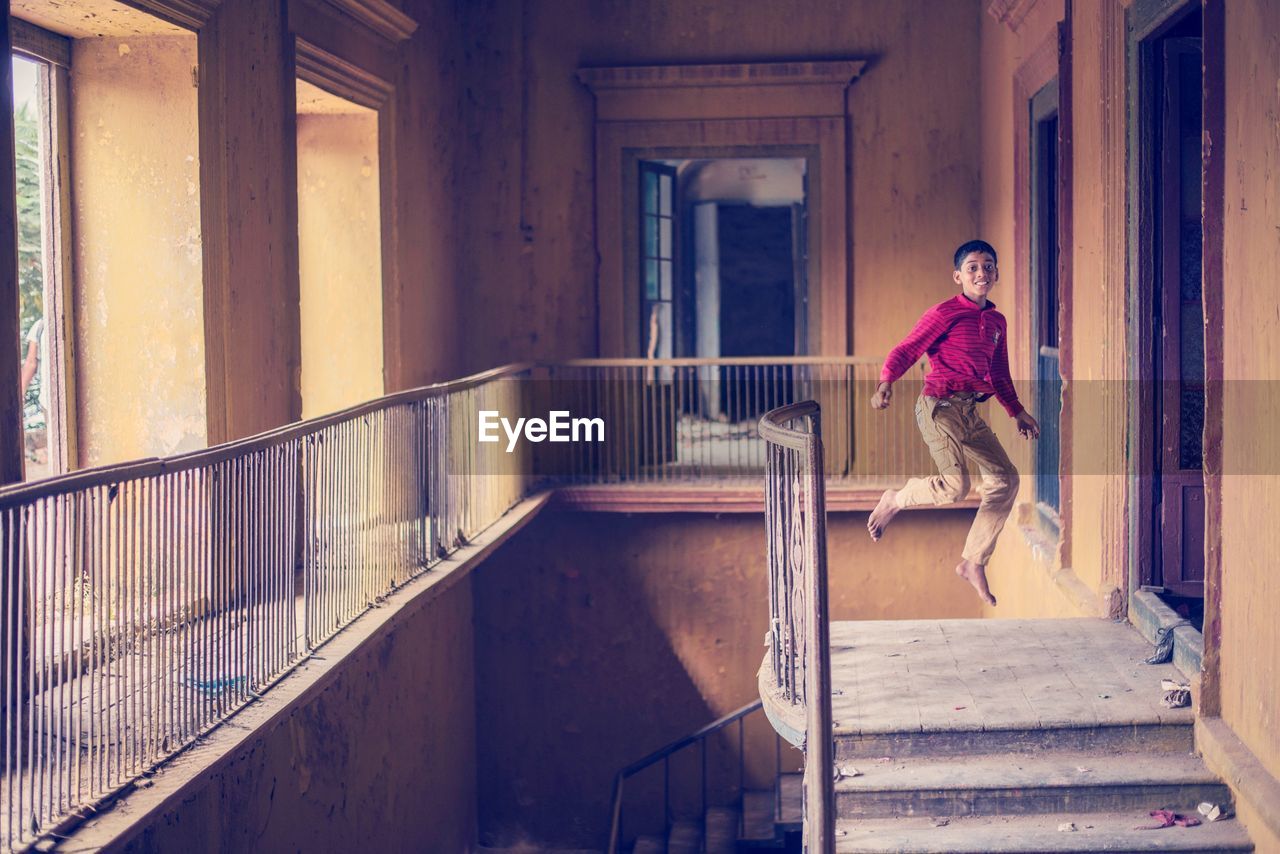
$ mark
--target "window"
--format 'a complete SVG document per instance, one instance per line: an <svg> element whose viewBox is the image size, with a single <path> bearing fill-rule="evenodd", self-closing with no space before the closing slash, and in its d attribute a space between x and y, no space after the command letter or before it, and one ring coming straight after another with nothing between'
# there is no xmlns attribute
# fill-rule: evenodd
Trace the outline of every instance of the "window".
<svg viewBox="0 0 1280 854"><path fill-rule="evenodd" d="M59 254L64 245L62 206L59 192L65 139L57 119L66 95L66 58L70 49L61 39L32 27L14 27L15 54L12 58L14 97L15 168L18 222L18 271L20 308L20 350L22 358L24 462L27 481L63 472L68 469L69 415L65 348L66 311L64 265Z"/></svg>
<svg viewBox="0 0 1280 854"><path fill-rule="evenodd" d="M1056 527L1060 510L1060 429L1062 384L1059 360L1059 315L1058 280L1059 258L1058 165L1058 81L1055 77L1039 91L1030 103L1031 180L1031 242L1033 366L1035 381L1035 410L1041 425L1041 437L1034 447L1036 501L1050 525Z"/></svg>
<svg viewBox="0 0 1280 854"><path fill-rule="evenodd" d="M673 346L676 319L674 309L675 244L675 211L676 167L644 160L640 165L641 188L641 256L643 289L642 293L641 336L647 358L671 358L676 354Z"/></svg>
<svg viewBox="0 0 1280 854"><path fill-rule="evenodd" d="M302 415L306 419L381 396L384 392L384 364L378 112L299 79L297 83L297 143Z"/></svg>
<svg viewBox="0 0 1280 854"><path fill-rule="evenodd" d="M196 75L196 37L192 32L122 4L102 0L91 11L51 0L26 0L14 5L13 35L20 245L24 364L27 479L85 466L178 453L204 446L207 437Z"/></svg>

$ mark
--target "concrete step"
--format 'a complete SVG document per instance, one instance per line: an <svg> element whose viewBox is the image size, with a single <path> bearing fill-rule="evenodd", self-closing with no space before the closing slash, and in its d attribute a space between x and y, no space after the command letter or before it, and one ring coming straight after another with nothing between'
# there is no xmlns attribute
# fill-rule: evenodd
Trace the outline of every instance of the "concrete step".
<svg viewBox="0 0 1280 854"><path fill-rule="evenodd" d="M798 831L802 828L803 810L803 775L799 773L787 773L779 776L779 814L776 818L776 822L783 831Z"/></svg>
<svg viewBox="0 0 1280 854"><path fill-rule="evenodd" d="M841 820L837 827L836 851L840 854L989 854L1058 854L1062 852L1176 852L1180 854L1222 854L1254 850L1242 825L1231 819L1189 828L1174 827L1157 830L1137 830L1138 825L1153 823L1145 811L957 818L940 827L928 818ZM1078 830L1064 833L1058 829L1063 822L1072 822Z"/></svg>
<svg viewBox="0 0 1280 854"><path fill-rule="evenodd" d="M836 733L836 756L838 760L861 761L887 756L897 758L917 756L961 756L979 753L1034 753L1046 750L1066 750L1133 753L1140 752L1174 753L1193 751L1193 726L1189 723L1137 723L1072 726L1032 726L1010 729L992 729L960 727L860 733Z"/></svg>
<svg viewBox="0 0 1280 854"><path fill-rule="evenodd" d="M748 845L773 845L779 836L776 824L776 793L770 790L747 790L743 795L744 826L740 841Z"/></svg>
<svg viewBox="0 0 1280 854"><path fill-rule="evenodd" d="M709 807L706 812L704 830L706 842L705 847L706 854L736 854L741 813L737 809L726 807Z"/></svg>
<svg viewBox="0 0 1280 854"><path fill-rule="evenodd" d="M1200 802L1229 803L1230 791L1191 753L1117 755L1070 751L1043 751L1036 754L977 755L965 757L911 757L890 762L840 763L843 768L856 768L860 776L842 777L836 784L837 813L842 819L859 817L1005 815L1155 809L1194 810Z"/></svg>
<svg viewBox="0 0 1280 854"><path fill-rule="evenodd" d="M671 825L667 842L667 854L700 854L702 829L698 823L683 821L677 821Z"/></svg>
<svg viewBox="0 0 1280 854"><path fill-rule="evenodd" d="M632 854L666 854L666 849L665 840L659 837L653 836L640 836L636 840L632 850Z"/></svg>

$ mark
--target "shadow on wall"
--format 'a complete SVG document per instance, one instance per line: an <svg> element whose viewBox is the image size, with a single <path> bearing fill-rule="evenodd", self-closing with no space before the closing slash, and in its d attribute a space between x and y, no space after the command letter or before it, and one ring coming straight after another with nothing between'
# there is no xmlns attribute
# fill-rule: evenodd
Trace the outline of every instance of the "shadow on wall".
<svg viewBox="0 0 1280 854"><path fill-rule="evenodd" d="M612 779L619 768L757 698L756 673L763 659L767 612L763 517L755 514L600 514L562 511L546 513L486 561L475 575L478 774L477 790L481 845L504 846L534 841L550 847L600 847L607 836ZM834 619L978 617L978 600L953 585L964 585L951 571L973 511L918 511L902 516L880 544L871 544L865 532L866 513L832 514L829 521L830 580ZM627 816L661 816L661 776L632 788ZM757 758L753 771L772 773L773 731L763 727L748 730L748 752ZM687 770L672 764L672 784L697 785L696 761Z"/></svg>

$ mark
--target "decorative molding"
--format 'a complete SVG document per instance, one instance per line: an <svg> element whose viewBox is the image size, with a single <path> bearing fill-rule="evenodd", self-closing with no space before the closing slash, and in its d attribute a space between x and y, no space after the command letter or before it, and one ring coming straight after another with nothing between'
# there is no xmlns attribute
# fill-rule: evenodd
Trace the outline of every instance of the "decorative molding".
<svg viewBox="0 0 1280 854"><path fill-rule="evenodd" d="M836 84L846 86L859 76L866 63L861 60L779 63L672 65L611 67L585 67L578 70L578 78L595 92L607 89L696 86L701 87L714 86Z"/></svg>
<svg viewBox="0 0 1280 854"><path fill-rule="evenodd" d="M578 69L577 77L597 98L597 121L711 120L735 118L780 118L800 116L845 116L845 91L859 77L866 64L865 60L839 60L835 61L608 67L586 67Z"/></svg>
<svg viewBox="0 0 1280 854"><path fill-rule="evenodd" d="M176 25L193 30L198 30L206 24L220 4L222 0L124 0L125 4Z"/></svg>
<svg viewBox="0 0 1280 854"><path fill-rule="evenodd" d="M647 158L775 156L804 158L808 161L810 226L808 233L808 354L845 355L849 352L849 245L847 228L850 157L848 141L850 84L861 75L868 62L853 58L840 60L698 65L681 65L578 68L577 76L595 99L596 250L599 256L596 283L597 334L604 356L634 356L640 353L638 227L636 220L639 160Z"/></svg>
<svg viewBox="0 0 1280 854"><path fill-rule="evenodd" d="M352 63L337 56L300 37L296 39L296 70L298 77L323 89L362 106L377 110L387 103L393 91L392 84Z"/></svg>
<svg viewBox="0 0 1280 854"><path fill-rule="evenodd" d="M1003 24L1012 32L1016 33L1019 26L1039 0L990 0L987 6L987 12L999 22Z"/></svg>
<svg viewBox="0 0 1280 854"><path fill-rule="evenodd" d="M415 20L383 0L324 0L330 5L347 14L392 43L402 42L410 37L416 30L418 25Z"/></svg>

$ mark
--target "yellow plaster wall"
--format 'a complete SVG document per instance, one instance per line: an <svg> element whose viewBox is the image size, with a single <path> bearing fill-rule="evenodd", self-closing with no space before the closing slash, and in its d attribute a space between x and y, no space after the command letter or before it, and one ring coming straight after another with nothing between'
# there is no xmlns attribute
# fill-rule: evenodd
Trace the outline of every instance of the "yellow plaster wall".
<svg viewBox="0 0 1280 854"><path fill-rule="evenodd" d="M764 522L760 514L625 514L548 511L492 555L474 576L480 844L498 847L525 843L533 850L599 847L607 836L610 784L617 769L759 697L756 676L765 654L763 641L768 625L768 583L764 552ZM831 513L828 520L829 583L832 620L977 617L979 598L952 570L974 511L913 510L898 517L881 542L872 543L865 529L867 513ZM628 822L646 814L644 805L661 807L661 791L646 786L640 778L629 791ZM754 731L758 740L747 744L772 772L773 734L767 726ZM684 766L672 764L673 779Z"/></svg>
<svg viewBox="0 0 1280 854"><path fill-rule="evenodd" d="M380 226L377 117L374 112L353 107L356 111L338 114L298 114L298 191L302 415L307 418L337 410L383 395L383 306Z"/></svg>
<svg viewBox="0 0 1280 854"><path fill-rule="evenodd" d="M193 84L197 39L185 36L140 36L127 38L77 39L72 44L70 133L73 188L74 291L78 355L77 371L81 465L97 465L200 448L206 444L205 362L196 88Z"/></svg>
<svg viewBox="0 0 1280 854"><path fill-rule="evenodd" d="M1070 328L1071 381L1067 389L1072 414L1068 469L1070 481L1069 546L1062 559L1101 601L1120 608L1120 591L1128 590L1125 574L1125 470L1127 407L1133 386L1126 382L1126 266L1125 172L1124 13L1120 5L1109 0L1073 4L1072 37L1073 54L1072 217Z"/></svg>
<svg viewBox="0 0 1280 854"><path fill-rule="evenodd" d="M459 208L468 240L460 279L466 283L465 363L471 370L520 359L588 356L598 354L593 185L593 105L591 93L574 78L579 66L676 63L756 62L847 57L868 59L868 67L850 89L851 133L850 215L851 281L810 283L810 288L852 288L852 352L882 357L928 306L953 294L949 254L976 231L980 126L978 119L978 2L914 0L778 0L774 2L695 4L677 0L631 3L620 0L503 0L474 7L467 31L468 142L475 142L460 174L466 202Z"/></svg>
<svg viewBox="0 0 1280 854"><path fill-rule="evenodd" d="M1280 777L1280 699L1280 577L1275 570L1280 537L1274 514L1280 503L1280 468L1276 467L1275 428L1280 411L1273 385L1280 377L1280 229L1280 6L1260 1L1226 4L1226 74L1224 270L1224 471L1222 519L1221 678L1222 717L1274 777Z"/></svg>

